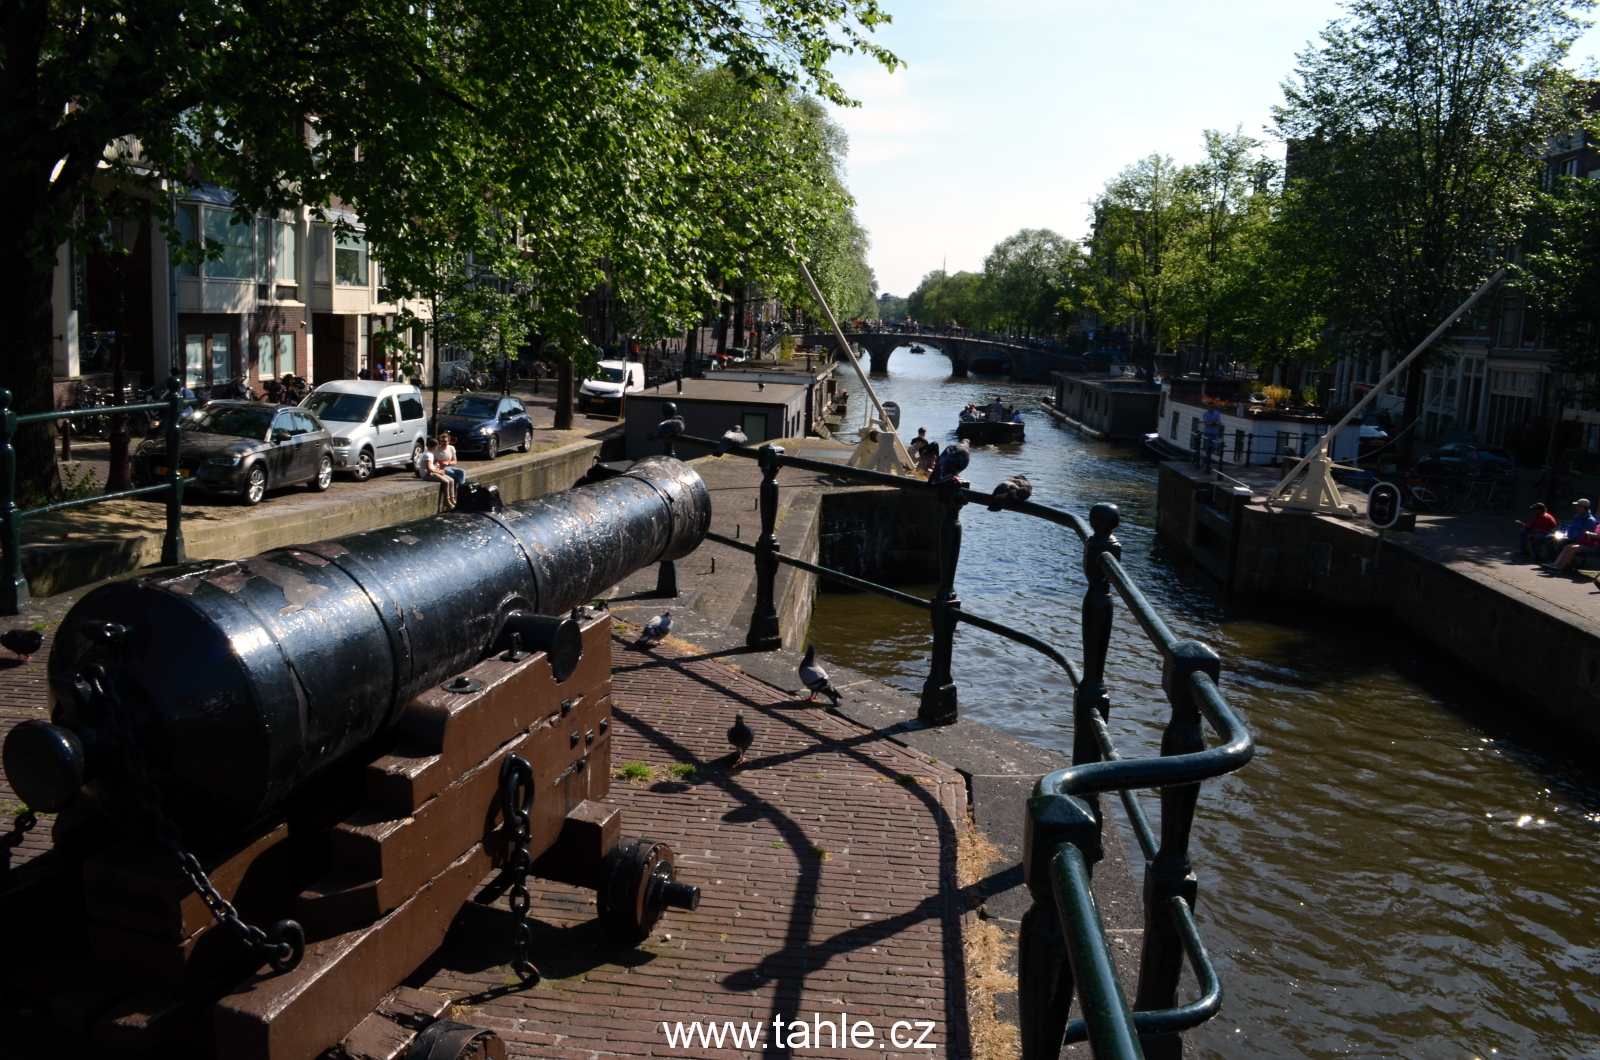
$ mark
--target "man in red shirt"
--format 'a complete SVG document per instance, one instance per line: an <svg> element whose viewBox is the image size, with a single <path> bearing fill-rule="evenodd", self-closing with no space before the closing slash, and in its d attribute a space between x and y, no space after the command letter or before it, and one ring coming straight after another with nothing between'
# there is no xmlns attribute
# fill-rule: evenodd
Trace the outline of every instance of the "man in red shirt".
<svg viewBox="0 0 1600 1060"><path fill-rule="evenodd" d="M1536 547L1544 542L1557 529L1557 520L1547 510L1543 503L1534 503L1531 507L1535 514L1529 522L1517 521L1517 525L1521 526L1519 550L1522 555L1531 555L1530 542Z"/></svg>

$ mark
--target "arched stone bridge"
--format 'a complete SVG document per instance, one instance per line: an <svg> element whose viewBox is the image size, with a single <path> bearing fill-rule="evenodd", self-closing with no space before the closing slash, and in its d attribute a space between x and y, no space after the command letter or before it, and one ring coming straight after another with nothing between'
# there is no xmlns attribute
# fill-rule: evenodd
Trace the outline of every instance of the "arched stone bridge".
<svg viewBox="0 0 1600 1060"><path fill-rule="evenodd" d="M966 377L975 361L991 360L1005 363L1003 373L1017 379L1048 381L1050 372L1077 368L1082 359L992 340L942 335L871 332L846 333L846 339L867 352L872 374L888 374L891 353L897 348L919 344L950 357L953 377ZM838 342L830 332L804 336L804 345L834 348Z"/></svg>

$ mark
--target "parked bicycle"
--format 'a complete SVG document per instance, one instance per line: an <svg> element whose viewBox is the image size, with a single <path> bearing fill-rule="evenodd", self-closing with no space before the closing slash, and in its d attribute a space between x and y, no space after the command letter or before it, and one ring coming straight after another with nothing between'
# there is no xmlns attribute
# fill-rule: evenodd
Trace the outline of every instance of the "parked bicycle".
<svg viewBox="0 0 1600 1060"><path fill-rule="evenodd" d="M1468 513L1481 506L1499 513L1509 512L1515 504L1515 479L1511 475L1485 471L1459 477L1452 482L1450 492L1453 505L1457 512Z"/></svg>
<svg viewBox="0 0 1600 1060"><path fill-rule="evenodd" d="M450 385L463 392L472 391L485 391L491 389L492 381L488 373L476 371L464 365L457 365L454 369Z"/></svg>
<svg viewBox="0 0 1600 1060"><path fill-rule="evenodd" d="M1450 497L1440 485L1420 476L1410 475L1395 484L1400 490L1403 507L1416 512L1424 511L1438 513L1448 510L1451 503Z"/></svg>

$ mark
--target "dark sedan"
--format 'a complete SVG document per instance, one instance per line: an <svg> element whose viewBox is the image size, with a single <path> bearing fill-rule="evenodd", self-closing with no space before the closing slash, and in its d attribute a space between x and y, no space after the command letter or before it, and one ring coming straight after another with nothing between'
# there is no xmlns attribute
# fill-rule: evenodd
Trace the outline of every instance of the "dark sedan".
<svg viewBox="0 0 1600 1060"><path fill-rule="evenodd" d="M440 410L434 433L449 432L458 455L479 455L492 459L506 449L515 447L519 452L528 452L532 445L533 425L521 399L493 394L467 393L456 396Z"/></svg>
<svg viewBox="0 0 1600 1060"><path fill-rule="evenodd" d="M303 482L314 492L327 490L332 480L331 435L310 411L292 406L239 401L212 401L183 424L178 472L192 490L238 495L242 504L255 505L264 498L266 490ZM141 483L151 484L164 480L169 472L165 437L157 436L143 442L134 455L134 474Z"/></svg>
<svg viewBox="0 0 1600 1060"><path fill-rule="evenodd" d="M1509 452L1502 448L1460 442L1443 445L1417 463L1416 473L1427 476L1473 475L1486 474L1509 476L1514 475L1516 465Z"/></svg>

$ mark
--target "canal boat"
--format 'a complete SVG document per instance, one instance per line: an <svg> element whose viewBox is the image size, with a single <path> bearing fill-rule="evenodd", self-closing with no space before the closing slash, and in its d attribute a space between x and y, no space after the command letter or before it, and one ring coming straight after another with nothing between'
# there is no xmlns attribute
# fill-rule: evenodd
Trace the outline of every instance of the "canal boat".
<svg viewBox="0 0 1600 1060"><path fill-rule="evenodd" d="M1021 422L977 421L961 421L957 428L957 437L978 445L987 444L999 445L1022 443L1025 439L1025 425Z"/></svg>
<svg viewBox="0 0 1600 1060"><path fill-rule="evenodd" d="M909 352L913 354L923 354L926 352L924 347L918 344L914 344L909 347Z"/></svg>

